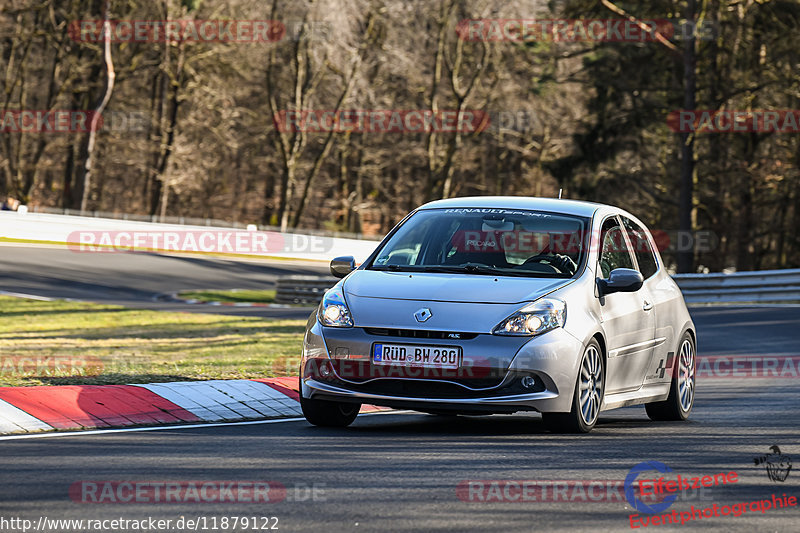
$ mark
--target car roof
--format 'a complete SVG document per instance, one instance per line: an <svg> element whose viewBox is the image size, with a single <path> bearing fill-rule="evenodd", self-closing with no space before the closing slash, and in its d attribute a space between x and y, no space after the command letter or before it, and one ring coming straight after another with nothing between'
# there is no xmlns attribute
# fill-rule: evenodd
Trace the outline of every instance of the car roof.
<svg viewBox="0 0 800 533"><path fill-rule="evenodd" d="M590 202L573 200L550 198L515 196L480 196L476 197L470 197L452 198L434 201L425 204L419 209L456 208L484 208L507 209L523 209L561 213L587 217L591 217L598 209L607 208L622 211L615 208L602 204Z"/></svg>

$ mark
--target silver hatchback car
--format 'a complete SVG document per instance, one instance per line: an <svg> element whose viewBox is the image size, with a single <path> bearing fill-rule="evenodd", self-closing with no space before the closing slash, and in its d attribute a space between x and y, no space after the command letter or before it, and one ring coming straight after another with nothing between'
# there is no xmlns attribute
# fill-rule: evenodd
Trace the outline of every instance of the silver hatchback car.
<svg viewBox="0 0 800 533"><path fill-rule="evenodd" d="M518 197L476 197L441 200L425 204L404 218L357 269L352 257L335 258L329 267L335 276L344 278L326 293L317 311L309 319L304 338L300 377L301 406L307 421L320 426L347 426L355 419L362 403L440 414L485 414L539 411L550 431L589 432L603 410L641 403L652 420L686 420L694 404L696 332L680 291L663 266L652 235L637 218L621 209L599 204L567 200Z"/></svg>

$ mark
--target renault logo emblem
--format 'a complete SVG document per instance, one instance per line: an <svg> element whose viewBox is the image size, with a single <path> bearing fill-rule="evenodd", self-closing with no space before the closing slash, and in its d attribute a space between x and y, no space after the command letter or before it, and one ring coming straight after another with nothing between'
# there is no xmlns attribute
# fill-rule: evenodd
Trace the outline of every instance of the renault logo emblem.
<svg viewBox="0 0 800 533"><path fill-rule="evenodd" d="M421 323L426 321L432 316L432 312L427 308L422 308L415 312L414 316L417 321Z"/></svg>

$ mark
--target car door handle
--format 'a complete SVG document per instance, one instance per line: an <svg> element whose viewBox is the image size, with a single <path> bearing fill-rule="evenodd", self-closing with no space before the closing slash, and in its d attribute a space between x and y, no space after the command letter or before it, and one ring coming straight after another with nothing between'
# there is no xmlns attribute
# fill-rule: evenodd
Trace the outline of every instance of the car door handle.
<svg viewBox="0 0 800 533"><path fill-rule="evenodd" d="M653 305L650 301L646 300L643 300L643 307L642 307L644 311L649 311L653 309Z"/></svg>

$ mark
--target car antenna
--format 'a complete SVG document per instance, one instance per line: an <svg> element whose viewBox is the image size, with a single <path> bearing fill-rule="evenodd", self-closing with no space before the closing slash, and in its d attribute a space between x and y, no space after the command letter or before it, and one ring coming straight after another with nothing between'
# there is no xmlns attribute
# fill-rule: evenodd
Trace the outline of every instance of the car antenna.
<svg viewBox="0 0 800 533"><path fill-rule="evenodd" d="M560 188L559 190L558 199L561 199L562 197L562 193L563 189Z"/></svg>

